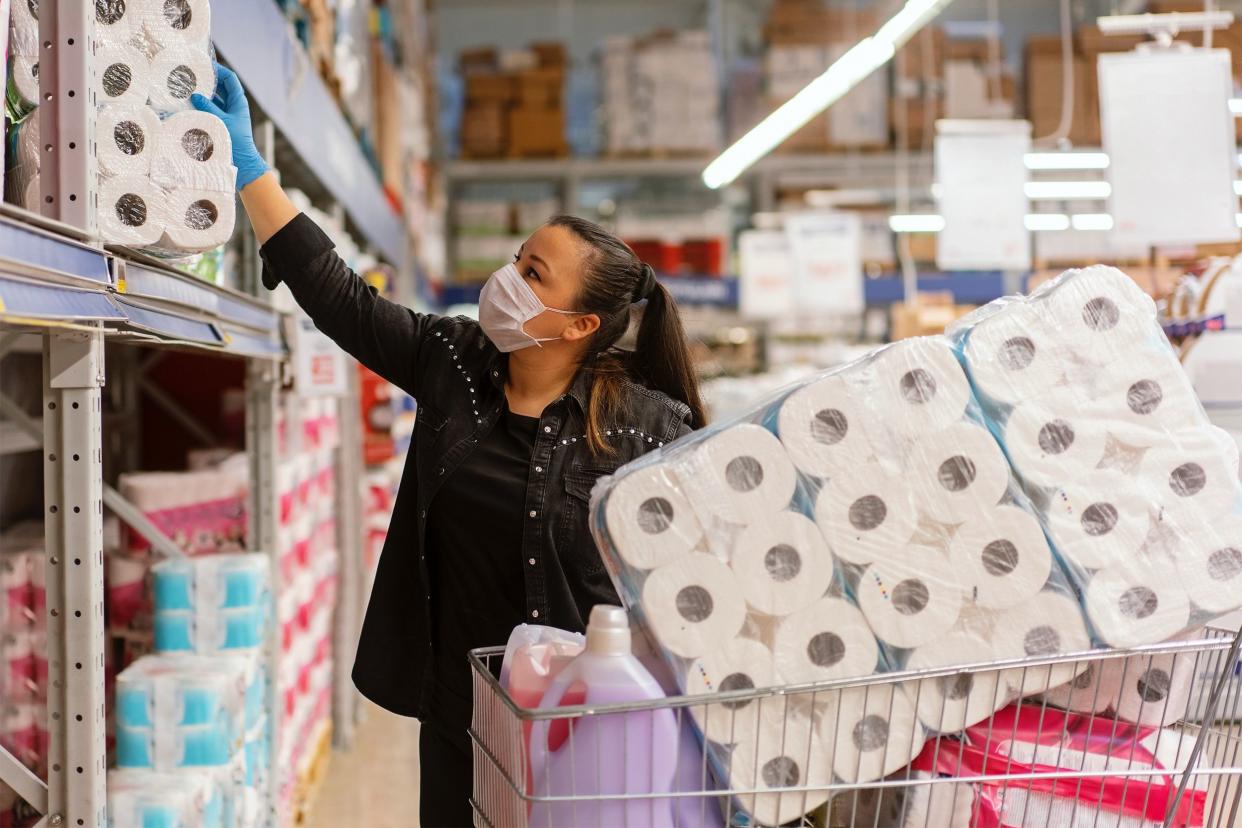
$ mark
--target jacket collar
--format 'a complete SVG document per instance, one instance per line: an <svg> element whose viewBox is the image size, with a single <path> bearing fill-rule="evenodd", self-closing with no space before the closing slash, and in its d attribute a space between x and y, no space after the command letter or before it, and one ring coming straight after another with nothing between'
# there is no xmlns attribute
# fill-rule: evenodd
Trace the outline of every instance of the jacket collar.
<svg viewBox="0 0 1242 828"><path fill-rule="evenodd" d="M583 414L587 413L590 389L590 371L584 366L576 374L566 395L577 402ZM498 391L503 395L508 373L508 355L493 350L486 369L490 379Z"/></svg>

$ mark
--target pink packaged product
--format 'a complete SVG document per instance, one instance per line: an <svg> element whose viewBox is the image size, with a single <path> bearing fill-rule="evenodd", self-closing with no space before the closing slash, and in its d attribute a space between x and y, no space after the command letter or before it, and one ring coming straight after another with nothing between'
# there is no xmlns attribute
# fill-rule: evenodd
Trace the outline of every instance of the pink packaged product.
<svg viewBox="0 0 1242 828"><path fill-rule="evenodd" d="M205 471L168 473L138 473L121 476L120 485L121 493L138 506L151 521L191 555L230 551L239 551L243 548L246 532L246 502L248 481L235 464ZM150 546L145 539L131 530L128 544L131 551L144 551Z"/></svg>

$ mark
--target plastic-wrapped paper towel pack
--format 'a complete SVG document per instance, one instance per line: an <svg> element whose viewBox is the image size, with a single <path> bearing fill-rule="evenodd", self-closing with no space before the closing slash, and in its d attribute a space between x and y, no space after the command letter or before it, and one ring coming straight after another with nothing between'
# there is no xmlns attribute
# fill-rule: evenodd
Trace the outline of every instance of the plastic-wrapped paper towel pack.
<svg viewBox="0 0 1242 828"><path fill-rule="evenodd" d="M668 660L683 692L694 695L825 682L899 670L946 668L1086 652L1097 644L1124 645L1162 641L1242 602L1219 589L1186 588L1186 579L1242 578L1242 553L1235 571L1228 536L1203 530L1232 507L1237 483L1214 458L1215 439L1167 346L1160 350L1150 303L1123 275L1093 272L1065 276L1030 299L995 303L952 336L906 340L776 395L747 416L716 425L634 462L595 488L592 513L594 534L622 598ZM931 733L959 731L986 719L1016 697L1045 693L1078 677L1079 663L1058 664L817 691L690 708L722 778L733 788L760 789L877 780L907 765ZM1034 325L1042 310L1049 318L1093 314L1147 343L1151 359L1136 360L1133 340L1108 354L1089 323L1073 324L1067 337ZM828 793L760 794L738 804L762 824L785 822L819 806ZM1063 398L1075 394L1092 401L1087 420ZM1171 432L1179 411L1190 411L1195 419ZM1057 416L1083 437L1067 438ZM1007 417L1028 400L1038 406ZM1135 503L1160 504L1149 514Z"/></svg>
<svg viewBox="0 0 1242 828"><path fill-rule="evenodd" d="M95 89L99 106L96 128L100 172L99 223L101 234L106 242L141 248L164 255L181 256L213 249L229 240L235 224L235 170L231 165L231 140L221 120L193 109L190 103L191 94L213 95L216 81L210 42L210 4L205 0L166 3L160 0L96 3L97 52Z"/></svg>

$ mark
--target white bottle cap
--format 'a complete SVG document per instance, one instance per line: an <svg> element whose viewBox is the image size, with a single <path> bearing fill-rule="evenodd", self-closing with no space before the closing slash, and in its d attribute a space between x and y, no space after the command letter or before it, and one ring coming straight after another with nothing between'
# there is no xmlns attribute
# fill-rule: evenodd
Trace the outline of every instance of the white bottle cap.
<svg viewBox="0 0 1242 828"><path fill-rule="evenodd" d="M598 655L631 655L631 635L627 613L623 608L610 605L596 605L591 612L587 629L586 651Z"/></svg>

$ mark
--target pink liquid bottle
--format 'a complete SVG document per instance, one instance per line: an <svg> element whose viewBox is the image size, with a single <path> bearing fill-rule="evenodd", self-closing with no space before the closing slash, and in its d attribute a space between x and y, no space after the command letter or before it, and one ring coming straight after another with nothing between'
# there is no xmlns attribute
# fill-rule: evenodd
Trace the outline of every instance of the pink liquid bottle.
<svg viewBox="0 0 1242 828"><path fill-rule="evenodd" d="M623 828L628 827L671 828L675 826L673 799L653 796L627 800L603 800L594 797L622 794L668 794L673 788L680 736L675 714L668 708L603 715L589 715L571 721L567 738L552 740L548 721L536 721L531 734L530 753L534 795L538 797L571 797L566 801L534 802L528 824L533 828ZM586 650L563 668L546 692L539 706L544 709L567 704L566 696L574 689L582 690L581 705L600 705L657 700L666 697L657 682L632 654L629 622L623 608L602 605L593 608L588 626Z"/></svg>

